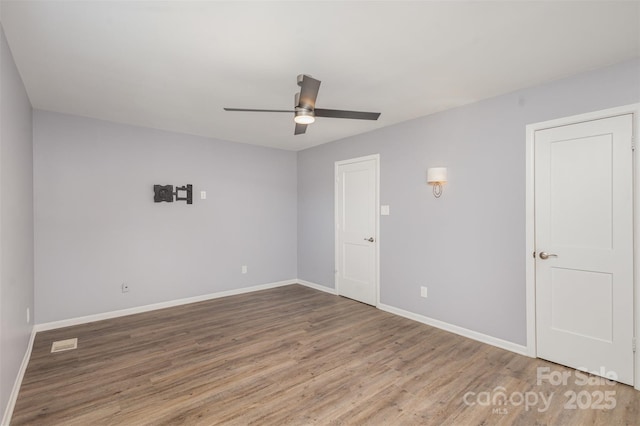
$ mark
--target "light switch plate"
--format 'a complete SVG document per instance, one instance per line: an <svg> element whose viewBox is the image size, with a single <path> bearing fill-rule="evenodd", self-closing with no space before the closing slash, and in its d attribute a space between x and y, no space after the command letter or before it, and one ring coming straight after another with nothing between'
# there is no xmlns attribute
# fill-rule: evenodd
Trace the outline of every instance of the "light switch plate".
<svg viewBox="0 0 640 426"><path fill-rule="evenodd" d="M388 205L381 205L380 209L381 211L380 215L389 215L390 213L390 206Z"/></svg>
<svg viewBox="0 0 640 426"><path fill-rule="evenodd" d="M206 199L206 191L201 191L200 193L200 197L202 200Z"/></svg>

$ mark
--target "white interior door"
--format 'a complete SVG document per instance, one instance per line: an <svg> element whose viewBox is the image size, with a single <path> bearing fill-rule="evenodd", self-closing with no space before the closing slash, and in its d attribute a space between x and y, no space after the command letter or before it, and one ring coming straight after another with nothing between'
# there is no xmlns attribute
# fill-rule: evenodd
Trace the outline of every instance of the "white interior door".
<svg viewBox="0 0 640 426"><path fill-rule="evenodd" d="M336 287L338 294L371 305L377 305L377 285L378 267L377 263L378 175L378 157L369 157L362 159L356 159L336 163Z"/></svg>
<svg viewBox="0 0 640 426"><path fill-rule="evenodd" d="M632 345L633 335L633 211L632 114L535 131L535 236L536 258L536 331L538 356L558 363L604 375L614 373L618 381L632 385L634 358Z"/></svg>

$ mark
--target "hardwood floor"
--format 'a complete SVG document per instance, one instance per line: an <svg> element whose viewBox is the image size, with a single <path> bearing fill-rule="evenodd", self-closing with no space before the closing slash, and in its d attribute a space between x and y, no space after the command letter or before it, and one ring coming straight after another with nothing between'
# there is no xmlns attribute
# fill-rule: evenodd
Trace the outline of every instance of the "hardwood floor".
<svg viewBox="0 0 640 426"><path fill-rule="evenodd" d="M640 393L626 385L594 383L601 380L591 376L592 384L582 386L574 371L543 360L531 359L402 318L353 301L295 285L38 333L14 411L12 424L70 425L215 424L245 425L320 424L531 425L640 424ZM78 337L78 350L50 354L52 341ZM548 368L553 378L565 371L569 377L566 384L554 385L545 379L537 385L537 368ZM571 391L576 394L576 409L571 407ZM507 405L499 405L501 392L506 396ZM608 390L608 401L598 400ZM542 396L551 402L545 406ZM614 409L605 408L615 402Z"/></svg>

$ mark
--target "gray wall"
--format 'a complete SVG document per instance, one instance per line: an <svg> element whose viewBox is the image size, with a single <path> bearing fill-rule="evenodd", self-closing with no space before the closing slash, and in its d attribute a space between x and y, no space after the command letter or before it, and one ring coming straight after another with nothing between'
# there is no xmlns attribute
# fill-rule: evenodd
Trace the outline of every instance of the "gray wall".
<svg viewBox="0 0 640 426"><path fill-rule="evenodd" d="M328 144L298 152L298 278L334 288L334 162L364 155L381 153L381 204L390 204L391 215L380 217L381 302L399 308L519 344L526 344L525 309L525 128L527 124L636 102L640 101L640 61L636 60L543 85L519 91ZM448 166L449 177L442 198L435 200L426 181L426 169L435 166ZM421 284L429 288L429 299L419 298Z"/></svg>
<svg viewBox="0 0 640 426"><path fill-rule="evenodd" d="M32 108L20 76L17 70L5 38L4 30L0 27L0 289L0 415L4 413L12 389L29 341L32 325L27 323L26 311L28 307L33 315L34 295L33 261L33 173L32 146Z"/></svg>
<svg viewBox="0 0 640 426"><path fill-rule="evenodd" d="M86 118L36 110L34 114L34 142L36 322L42 323L296 278L296 153L117 124ZM183 202L153 203L153 184L194 185L195 198L192 206ZM123 282L130 284L130 293L123 294L120 288ZM199 192L207 190L207 200L200 200ZM248 275L241 274L241 265L248 265Z"/></svg>

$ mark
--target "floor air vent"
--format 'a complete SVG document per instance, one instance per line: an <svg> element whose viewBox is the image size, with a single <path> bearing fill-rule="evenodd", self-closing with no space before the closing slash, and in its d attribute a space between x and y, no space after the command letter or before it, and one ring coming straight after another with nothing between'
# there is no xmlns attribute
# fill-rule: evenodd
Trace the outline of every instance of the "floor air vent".
<svg viewBox="0 0 640 426"><path fill-rule="evenodd" d="M70 350L77 349L77 344L78 340L77 338L73 338L73 339L62 340L53 342L51 349L51 353L53 353L65 351Z"/></svg>

